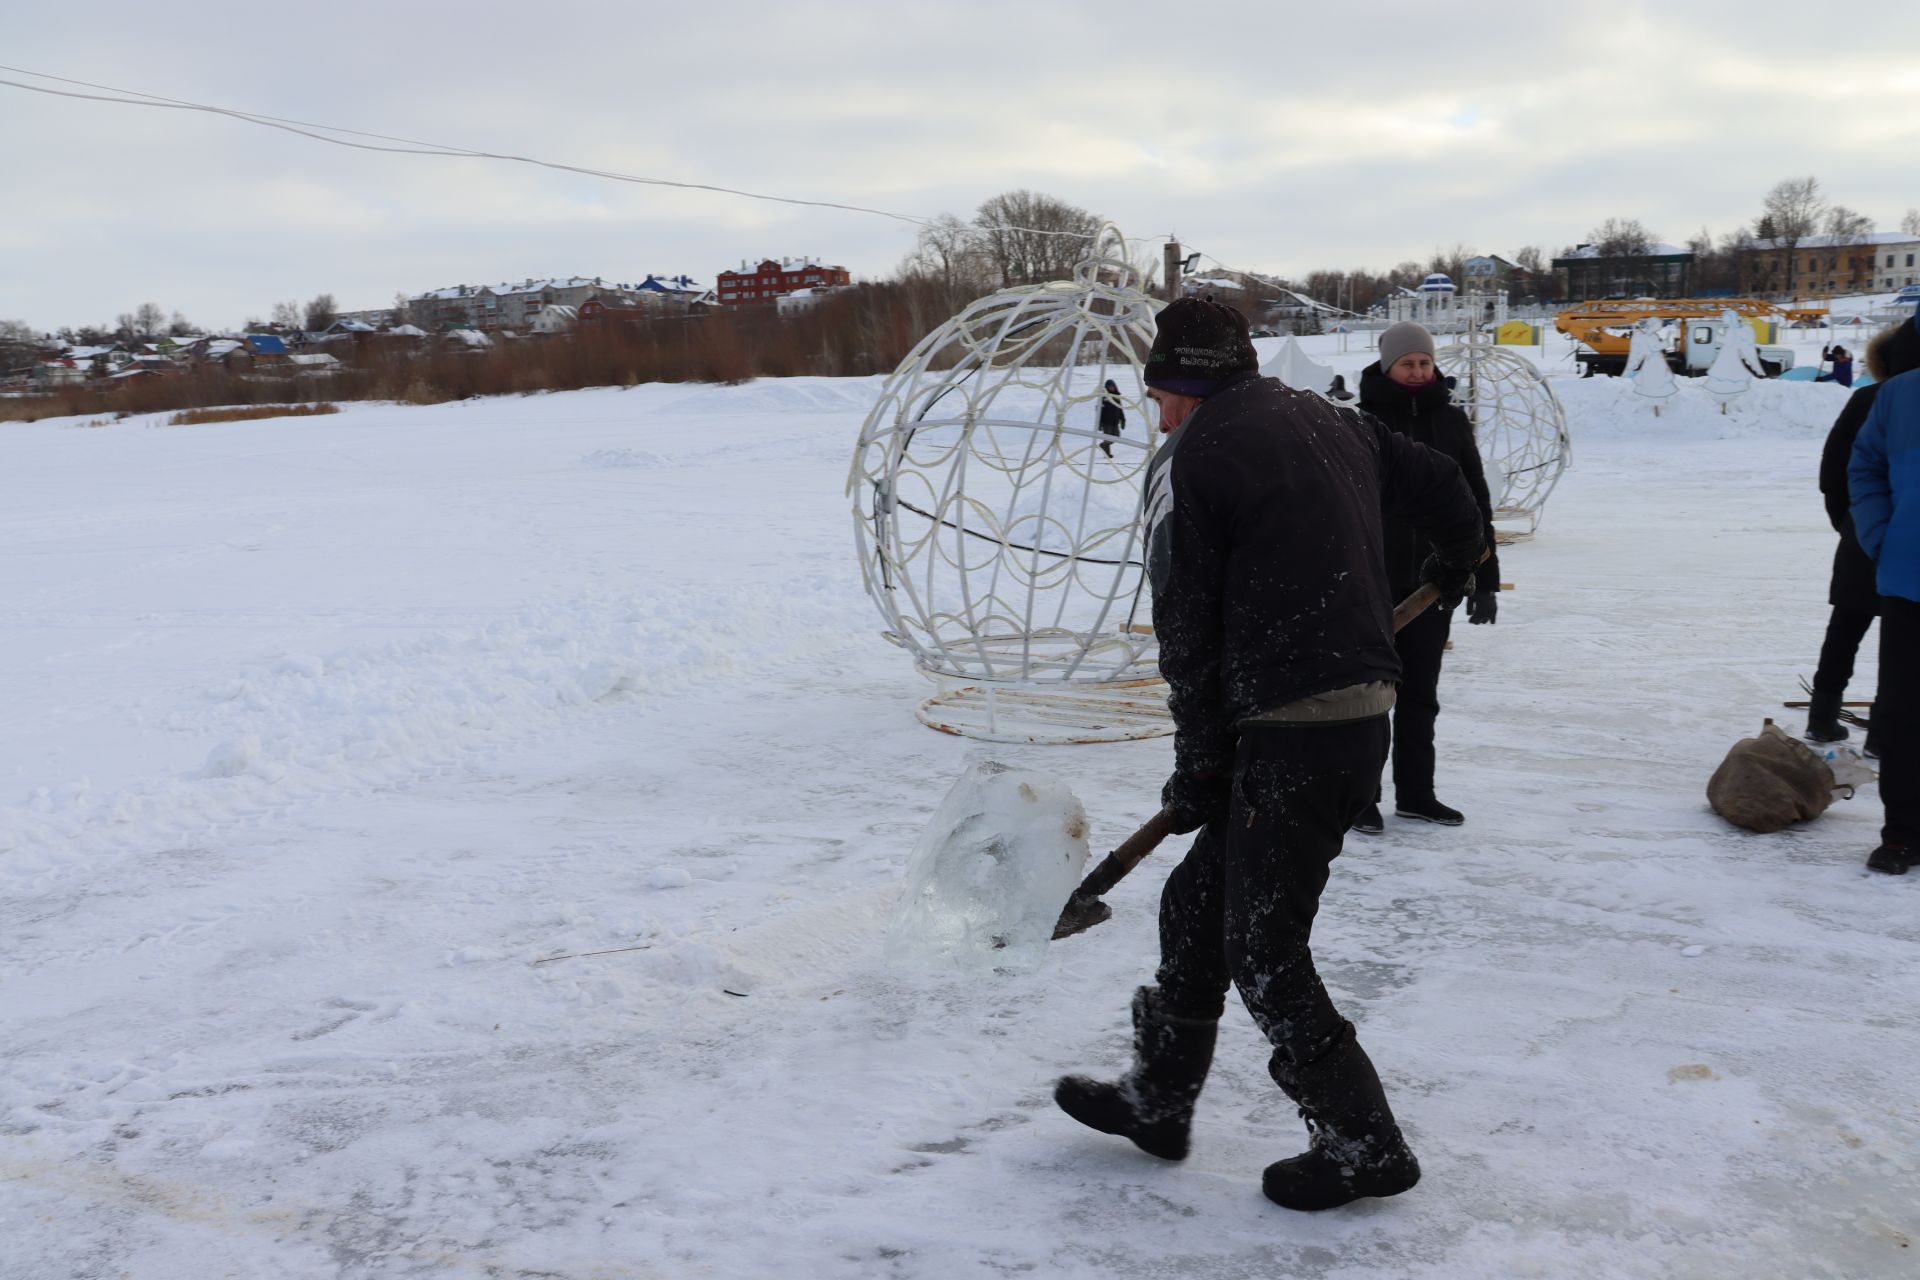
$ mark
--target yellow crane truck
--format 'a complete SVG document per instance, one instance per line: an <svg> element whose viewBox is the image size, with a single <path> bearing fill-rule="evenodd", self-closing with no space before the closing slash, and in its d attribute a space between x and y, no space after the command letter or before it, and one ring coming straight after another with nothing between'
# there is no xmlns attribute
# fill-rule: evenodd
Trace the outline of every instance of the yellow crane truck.
<svg viewBox="0 0 1920 1280"><path fill-rule="evenodd" d="M1822 317L1825 309L1789 308L1754 299L1615 299L1584 302L1558 312L1554 327L1583 345L1574 355L1585 377L1598 373L1616 377L1624 372L1631 344L1630 333L1637 321L1648 318L1677 323L1666 357L1673 372L1684 377L1705 375L1725 340L1723 314L1731 310L1742 322L1779 316L1792 320ZM1775 377L1794 367L1794 353L1787 347L1761 346L1757 349L1765 375Z"/></svg>

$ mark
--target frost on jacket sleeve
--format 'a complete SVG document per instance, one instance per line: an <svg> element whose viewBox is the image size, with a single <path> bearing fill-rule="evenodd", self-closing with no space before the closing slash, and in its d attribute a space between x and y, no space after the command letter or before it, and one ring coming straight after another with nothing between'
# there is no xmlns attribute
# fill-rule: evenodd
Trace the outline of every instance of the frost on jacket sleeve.
<svg viewBox="0 0 1920 1280"><path fill-rule="evenodd" d="M1888 398L1884 395L1877 398L1855 440L1848 467L1848 477L1851 507L1857 541L1869 558L1878 561L1892 513L1892 496L1887 450Z"/></svg>
<svg viewBox="0 0 1920 1280"><path fill-rule="evenodd" d="M1380 443L1382 507L1414 527L1434 543L1444 561L1462 565L1473 562L1488 544L1486 530L1490 525L1490 512L1485 515L1459 465L1440 451L1424 446L1372 418L1368 419Z"/></svg>
<svg viewBox="0 0 1920 1280"><path fill-rule="evenodd" d="M1174 719L1176 762L1183 768L1233 752L1236 737L1223 686L1224 630L1224 587L1232 527L1216 495L1210 499L1203 478L1176 441L1159 452L1147 488L1148 563L1154 592L1153 615L1161 673L1169 687L1168 705Z"/></svg>

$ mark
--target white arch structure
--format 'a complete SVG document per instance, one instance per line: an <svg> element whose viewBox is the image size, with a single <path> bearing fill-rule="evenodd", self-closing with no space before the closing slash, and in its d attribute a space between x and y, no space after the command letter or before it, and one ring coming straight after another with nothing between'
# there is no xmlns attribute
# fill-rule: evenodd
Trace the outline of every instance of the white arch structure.
<svg viewBox="0 0 1920 1280"><path fill-rule="evenodd" d="M1490 342L1478 340L1450 344L1438 351L1436 363L1456 380L1454 398L1470 415L1488 477L1496 522L1525 520L1525 529L1505 531L1525 538L1536 531L1547 499L1571 461L1571 442L1564 410L1548 383L1530 361Z"/></svg>
<svg viewBox="0 0 1920 1280"><path fill-rule="evenodd" d="M911 652L919 669L943 687L918 713L932 727L998 741L1097 741L1169 733L1146 594L1140 489L1158 434L1142 378L1157 303L1140 289L1143 272L1126 258L1124 237L1106 224L1072 280L1011 288L978 300L922 339L887 380L862 428L849 476L857 547L866 586L886 622L886 637ZM1127 421L1122 436L1103 436L1096 427L1106 380L1114 379Z"/></svg>

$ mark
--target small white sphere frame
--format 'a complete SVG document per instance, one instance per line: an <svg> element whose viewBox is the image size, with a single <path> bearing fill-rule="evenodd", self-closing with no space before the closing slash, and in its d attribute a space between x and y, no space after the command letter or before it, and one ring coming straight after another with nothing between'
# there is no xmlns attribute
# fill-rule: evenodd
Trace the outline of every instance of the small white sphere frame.
<svg viewBox="0 0 1920 1280"><path fill-rule="evenodd" d="M911 652L919 670L941 687L916 713L929 727L989 741L1051 743L1117 741L1171 733L1150 622L1141 497L1144 474L1159 434L1142 376L1158 304L1140 288L1144 273L1126 257L1124 237L1105 224L1071 280L1010 288L976 301L922 339L887 380L861 431L849 479L858 554L866 586L885 622L885 638ZM1126 419L1122 435L1104 435L1097 425L1108 379Z"/></svg>
<svg viewBox="0 0 1920 1280"><path fill-rule="evenodd" d="M1503 542L1529 538L1537 530L1547 499L1571 461L1571 442L1563 406L1532 362L1475 334L1468 341L1449 344L1438 352L1436 362L1444 373L1455 377L1454 400L1468 412L1484 463L1493 502L1496 531Z"/></svg>

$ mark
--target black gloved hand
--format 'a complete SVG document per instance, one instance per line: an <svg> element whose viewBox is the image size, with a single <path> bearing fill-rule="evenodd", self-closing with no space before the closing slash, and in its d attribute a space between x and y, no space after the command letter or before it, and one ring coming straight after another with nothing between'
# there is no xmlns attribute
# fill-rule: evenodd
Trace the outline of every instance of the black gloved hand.
<svg viewBox="0 0 1920 1280"><path fill-rule="evenodd" d="M1232 777L1231 761L1226 759L1211 759L1175 768L1165 784L1161 794L1162 806L1171 819L1173 834L1186 834L1227 815L1231 801Z"/></svg>
<svg viewBox="0 0 1920 1280"><path fill-rule="evenodd" d="M1436 586L1440 592L1439 603L1443 608L1452 608L1477 590L1478 562L1463 565L1445 562L1438 552L1428 556L1419 573L1419 582Z"/></svg>
<svg viewBox="0 0 1920 1280"><path fill-rule="evenodd" d="M1466 608L1470 624L1492 624L1496 623L1497 607L1496 592L1490 591L1476 591L1467 598Z"/></svg>

